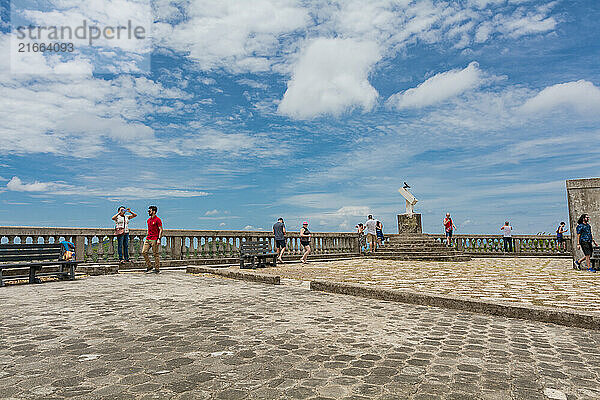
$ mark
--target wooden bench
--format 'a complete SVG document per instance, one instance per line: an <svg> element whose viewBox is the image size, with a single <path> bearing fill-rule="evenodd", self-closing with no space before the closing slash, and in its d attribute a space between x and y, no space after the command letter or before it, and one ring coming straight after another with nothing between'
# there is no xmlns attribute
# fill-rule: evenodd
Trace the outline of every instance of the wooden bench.
<svg viewBox="0 0 600 400"><path fill-rule="evenodd" d="M42 283L37 276L57 276L61 279L75 280L75 268L80 261L69 261L61 260L63 246L59 243L53 243L51 244L0 244L0 287L4 285L5 280L28 279L30 283ZM10 272L5 276L4 271Z"/></svg>
<svg viewBox="0 0 600 400"><path fill-rule="evenodd" d="M240 248L240 269L249 268L260 268L265 267L268 260L272 259L272 264L275 268L276 264L277 253L272 252L270 244L265 241L250 241L241 243ZM250 262L249 267L246 261Z"/></svg>

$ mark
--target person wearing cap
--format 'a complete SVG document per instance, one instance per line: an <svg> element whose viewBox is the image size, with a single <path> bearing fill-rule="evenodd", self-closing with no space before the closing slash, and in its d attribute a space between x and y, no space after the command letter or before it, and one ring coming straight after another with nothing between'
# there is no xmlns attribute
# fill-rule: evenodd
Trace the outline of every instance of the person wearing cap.
<svg viewBox="0 0 600 400"><path fill-rule="evenodd" d="M300 230L300 242L304 249L304 253L300 261L303 263L307 263L307 257L311 250L310 245L311 233L308 228L308 222L304 221Z"/></svg>
<svg viewBox="0 0 600 400"><path fill-rule="evenodd" d="M283 218L278 218L277 222L273 225L273 229L274 237L276 245L277 253L277 259L280 263L284 263L282 257L284 252L286 248L286 241L285 237L286 231L284 222Z"/></svg>

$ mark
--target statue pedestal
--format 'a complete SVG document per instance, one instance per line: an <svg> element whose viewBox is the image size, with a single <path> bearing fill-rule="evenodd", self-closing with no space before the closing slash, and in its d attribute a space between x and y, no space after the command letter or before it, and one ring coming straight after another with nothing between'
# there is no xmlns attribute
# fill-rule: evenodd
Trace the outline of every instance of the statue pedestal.
<svg viewBox="0 0 600 400"><path fill-rule="evenodd" d="M421 214L398 214L398 234L415 235L422 235L422 229Z"/></svg>

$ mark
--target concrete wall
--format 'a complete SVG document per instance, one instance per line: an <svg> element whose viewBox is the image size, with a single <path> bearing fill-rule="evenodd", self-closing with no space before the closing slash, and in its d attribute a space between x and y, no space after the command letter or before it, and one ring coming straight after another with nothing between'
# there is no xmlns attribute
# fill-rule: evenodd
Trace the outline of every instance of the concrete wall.
<svg viewBox="0 0 600 400"><path fill-rule="evenodd" d="M572 241L573 256L578 258L583 256L582 250L577 250L577 237L576 232L577 220L581 214L585 213L590 216L590 223L592 227L592 233L595 240L600 243L600 178L590 178L586 179L579 179L567 180L566 184L569 213L569 225Z"/></svg>

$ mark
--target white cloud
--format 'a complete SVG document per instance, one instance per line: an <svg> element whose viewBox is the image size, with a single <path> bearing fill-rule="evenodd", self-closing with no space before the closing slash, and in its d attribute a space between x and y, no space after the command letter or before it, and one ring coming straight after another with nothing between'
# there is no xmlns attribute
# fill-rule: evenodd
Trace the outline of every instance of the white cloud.
<svg viewBox="0 0 600 400"><path fill-rule="evenodd" d="M210 216L219 214L219 211L216 209L212 209L214 210L210 210L205 212L205 216Z"/></svg>
<svg viewBox="0 0 600 400"><path fill-rule="evenodd" d="M35 181L32 183L24 183L19 177L15 176L7 183L6 188L10 191L34 193L48 195L73 196L84 196L99 197L111 199L146 199L169 198L177 198L181 197L185 198L206 196L211 193L201 191L147 187L136 187L130 186L107 189L99 188L91 188L79 186L69 185L62 182L43 182Z"/></svg>
<svg viewBox="0 0 600 400"><path fill-rule="evenodd" d="M333 213L336 215L341 216L361 216L363 217L369 215L371 212L370 208L365 206L343 206Z"/></svg>
<svg viewBox="0 0 600 400"><path fill-rule="evenodd" d="M577 81L558 84L547 87L540 92L534 97L527 100L521 109L523 112L531 114L536 113L546 113L558 109L569 108L581 114L599 115L600 111L600 88L588 81L584 80Z"/></svg>
<svg viewBox="0 0 600 400"><path fill-rule="evenodd" d="M222 222L218 225L221 227L226 226L226 223L224 222Z"/></svg>
<svg viewBox="0 0 600 400"><path fill-rule="evenodd" d="M278 108L278 113L302 120L324 114L338 115L351 108L360 107L366 110L371 110L375 104L378 96L377 92L370 84L368 80L369 73L374 65L381 57L378 47L374 42L363 42L351 39L327 39L321 38L313 41L303 50L294 68L291 80L288 83L288 87Z"/></svg>
<svg viewBox="0 0 600 400"><path fill-rule="evenodd" d="M242 229L245 230L252 230L255 228L251 225L247 225Z"/></svg>
<svg viewBox="0 0 600 400"><path fill-rule="evenodd" d="M241 2L233 0L196 0L180 4L186 10L186 18L180 23L173 26L167 23L159 22L155 24L154 31L159 44L186 54L204 70L222 68L236 72L254 72L270 70L272 62L269 57L276 53L284 36L306 26L311 21L307 9L299 6L295 0L255 0L251 2Z"/></svg>
<svg viewBox="0 0 600 400"><path fill-rule="evenodd" d="M484 83L484 79L483 74L479 67L478 63L472 62L465 68L461 70L456 69L437 74L415 87L392 95L387 101L388 106L399 109L416 108L420 108L439 103L461 94L467 91L478 87Z"/></svg>
<svg viewBox="0 0 600 400"><path fill-rule="evenodd" d="M254 80L243 78L245 79L241 79L237 80L237 83L257 89L267 89L268 85L258 82Z"/></svg>
<svg viewBox="0 0 600 400"><path fill-rule="evenodd" d="M47 192L51 190L54 190L68 187L67 185L60 183L45 183L36 181L33 183L26 184L22 182L20 178L14 175L11 180L6 184L6 188L11 191L24 192Z"/></svg>

